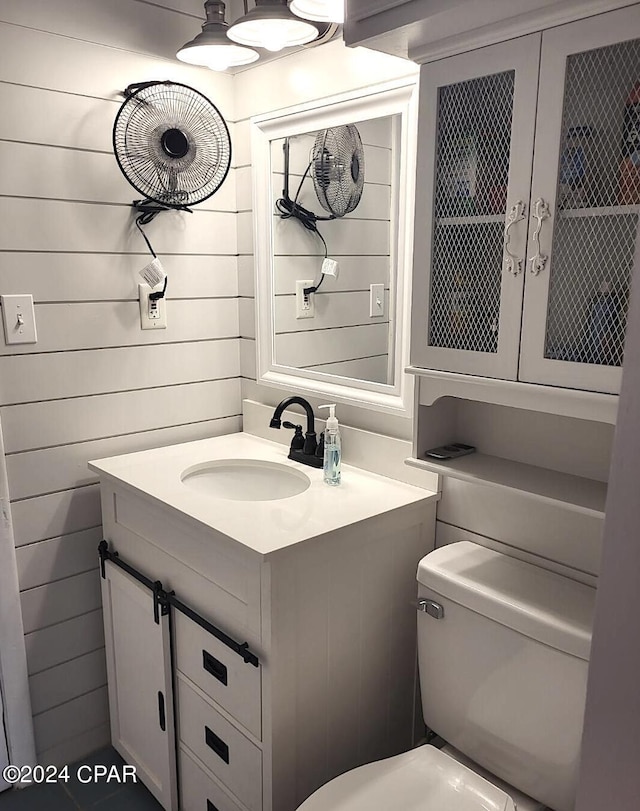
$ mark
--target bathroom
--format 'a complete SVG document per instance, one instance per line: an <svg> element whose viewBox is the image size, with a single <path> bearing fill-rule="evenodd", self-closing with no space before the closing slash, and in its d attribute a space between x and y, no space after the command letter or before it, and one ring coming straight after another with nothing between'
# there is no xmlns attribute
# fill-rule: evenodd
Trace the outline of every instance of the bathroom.
<svg viewBox="0 0 640 811"><path fill-rule="evenodd" d="M296 393L311 402L319 432L328 413L318 407L336 401L343 443L343 484L326 490L338 503L359 475L381 476L433 495L431 548L465 539L599 590L576 811L607 807L632 811L640 789L631 763L637 762L638 659L634 644L640 614L633 482L637 480L637 341L628 343L624 369L626 405L618 410L620 368L561 359L555 345L543 371L532 361L538 295L529 279L549 280L548 269L531 273L534 203L540 196L549 132L535 122L544 78L551 103L567 54L640 39L640 5L626 2L469 2L347 2L346 40L370 47L346 47L339 32L320 43L262 55L255 63L221 72L184 64L174 54L199 32L204 14L201 0L63 0L33 5L4 0L0 11L2 116L0 190L0 296L32 296L37 342L10 345L0 337L0 498L2 502L0 589L0 762L21 765L86 763L111 742L98 544L104 537L99 478L87 462L243 432L275 443L285 462L291 433L268 428L277 403ZM393 299L383 297L387 340L387 382L311 372L279 361L271 298L295 300L295 289L273 289L268 235L302 233L299 222L271 221L269 159L280 190L282 150L278 138L371 119L392 121L397 231L387 239L397 275ZM501 262L505 219L515 207L508 248L527 265L519 275L505 269L503 278L515 284L499 315L508 328L497 352L502 367L484 368L450 349L425 345L420 319L429 308L425 268L438 262L431 239L436 115L424 117L425 102L436 98L435 88L515 70L514 128L519 165L506 204L499 182L486 195L491 208L477 212L489 234L498 203L505 206L497 244ZM188 212L164 211L143 228L167 274L166 330L141 330L139 272L152 258L134 222L130 203L139 197L113 159L112 130L126 87L164 79L190 86L212 101L231 134L230 170L217 192ZM357 250L348 251L339 277L324 279L324 288L349 291L350 272L369 273L374 256L356 267L354 254L371 255L382 228L378 217L358 232ZM472 313L473 278L454 274L446 303L444 344ZM588 249L599 263L635 243L619 236L626 222L638 223L632 202L611 231L593 229ZM465 475L424 460L426 450L455 441L477 446L479 452L453 462ZM598 140L578 118L564 148L596 156ZM369 312L370 286L385 280L372 271L351 295ZM622 118L634 81L628 77L607 115ZM604 280L597 274L578 307L559 306L558 312L585 311ZM540 218L539 253L549 252L551 227ZM0 810L23 793L0 783ZM225 8L228 22L244 15L243 3L233 0ZM330 222L320 225L332 254L338 243ZM362 733L356 760L376 760ZM618 137L609 169L618 181L621 163ZM563 46L547 44L565 26L574 32ZM294 406L284 416L305 426L305 414ZM568 237L587 217L566 218ZM322 290L315 294L318 321L325 316ZM631 300L627 335L639 328ZM576 190L569 184L567 209L577 209ZM442 215L454 221L470 214L461 208ZM555 159L548 162L552 189L558 179ZM479 247L488 254L497 241L486 236ZM322 720L298 708L310 728ZM305 654L313 661L314 634L310 631ZM304 234L305 244L320 254L314 235ZM409 731L417 745L424 737L424 727ZM603 210L609 203L598 199L589 206ZM370 599L371 625L379 605ZM473 106L479 116L492 102ZM365 174L375 168L367 153ZM604 481L609 489L605 522Z"/></svg>

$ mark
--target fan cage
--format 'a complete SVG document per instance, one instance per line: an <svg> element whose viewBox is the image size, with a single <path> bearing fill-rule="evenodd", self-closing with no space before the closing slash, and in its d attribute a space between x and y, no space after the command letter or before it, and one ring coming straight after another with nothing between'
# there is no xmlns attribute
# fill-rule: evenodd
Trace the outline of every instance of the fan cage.
<svg viewBox="0 0 640 811"><path fill-rule="evenodd" d="M318 200L323 208L334 216L340 218L355 210L361 200L364 186L365 164L363 144L357 126L350 124L326 129L317 134L312 156L314 186Z"/></svg>
<svg viewBox="0 0 640 811"><path fill-rule="evenodd" d="M113 130L113 145L115 157L120 169L132 187L147 199L164 207L182 209L202 202L215 194L227 177L231 163L231 141L228 127L217 107L205 96L187 85L173 82L143 83L136 91L126 93L127 97L116 115Z"/></svg>

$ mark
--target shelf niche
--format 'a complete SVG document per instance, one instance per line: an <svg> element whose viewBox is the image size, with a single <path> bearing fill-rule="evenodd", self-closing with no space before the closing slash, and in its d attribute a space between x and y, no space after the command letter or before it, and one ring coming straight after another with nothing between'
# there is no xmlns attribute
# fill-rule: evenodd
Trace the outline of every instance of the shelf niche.
<svg viewBox="0 0 640 811"><path fill-rule="evenodd" d="M430 406L418 405L413 457L406 464L455 478L514 491L585 514L600 517L604 515L608 474L614 426L606 423L451 397L443 397ZM453 442L462 442L476 447L476 453L453 460L440 461L424 456L428 449Z"/></svg>

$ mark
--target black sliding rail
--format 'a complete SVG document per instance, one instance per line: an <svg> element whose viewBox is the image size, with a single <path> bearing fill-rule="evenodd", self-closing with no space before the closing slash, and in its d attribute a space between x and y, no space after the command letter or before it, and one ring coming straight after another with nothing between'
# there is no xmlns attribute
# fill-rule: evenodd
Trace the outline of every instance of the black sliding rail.
<svg viewBox="0 0 640 811"><path fill-rule="evenodd" d="M247 642L239 643L219 629L177 598L174 592L167 592L163 587L161 581L153 581L122 559L118 552L110 552L108 542L104 540L99 543L98 549L102 578L105 578L105 562L110 561L143 585L153 593L154 605L154 617L157 624L159 621L159 617L168 614L171 608L178 610L241 657L245 663L258 667L260 663L258 657L250 650Z"/></svg>

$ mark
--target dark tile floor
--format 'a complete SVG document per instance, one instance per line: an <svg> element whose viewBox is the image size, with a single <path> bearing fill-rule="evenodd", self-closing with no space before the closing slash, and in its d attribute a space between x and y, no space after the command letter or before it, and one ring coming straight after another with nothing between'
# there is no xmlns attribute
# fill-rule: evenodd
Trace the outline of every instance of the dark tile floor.
<svg viewBox="0 0 640 811"><path fill-rule="evenodd" d="M0 811L90 811L151 811L161 811L161 807L141 782L131 783L107 782L105 778L96 782L83 783L77 777L77 768L82 765L94 766L101 765L108 767L115 765L122 778L123 759L109 746L93 754L75 764L69 766L69 781L52 784L35 785L21 790L6 790L0 794ZM83 778L91 773L85 769L80 773Z"/></svg>

